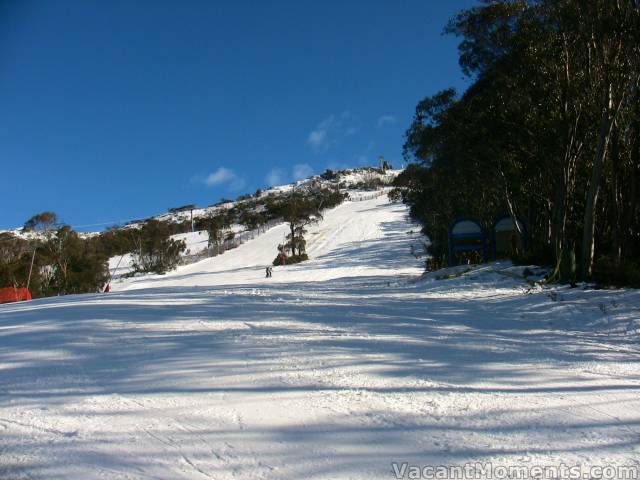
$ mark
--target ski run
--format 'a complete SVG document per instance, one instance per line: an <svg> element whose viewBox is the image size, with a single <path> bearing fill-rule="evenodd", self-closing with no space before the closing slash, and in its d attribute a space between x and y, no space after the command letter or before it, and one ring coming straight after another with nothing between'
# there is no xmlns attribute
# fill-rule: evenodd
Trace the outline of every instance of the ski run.
<svg viewBox="0 0 640 480"><path fill-rule="evenodd" d="M311 260L297 265L275 267L271 279L264 274L288 228L284 223L220 256L187 265L165 275L138 276L113 283L112 293L58 297L0 306L0 479L364 479L427 478L425 466L464 466L478 462L494 467L567 465L589 473L593 467L640 469L640 294L634 290L530 286L522 277L523 268L495 262L472 268L463 267L423 275L420 228L409 221L405 207L383 197L345 203L326 213L323 221L309 229L307 249Z"/></svg>

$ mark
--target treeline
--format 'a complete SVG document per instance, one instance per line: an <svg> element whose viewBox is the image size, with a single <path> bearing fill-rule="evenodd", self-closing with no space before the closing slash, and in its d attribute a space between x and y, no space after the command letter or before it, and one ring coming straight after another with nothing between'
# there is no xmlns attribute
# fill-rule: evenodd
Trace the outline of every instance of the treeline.
<svg viewBox="0 0 640 480"><path fill-rule="evenodd" d="M0 287L29 287L34 298L49 296L102 291L111 278L108 262L109 258L131 254L132 275L139 273L152 273L163 274L175 268L186 249L185 242L170 237L191 230L191 221L161 221L157 219L144 220L122 227L111 227L100 233L82 235L60 221L54 212L42 212L26 221L21 235L6 232L0 233ZM289 223L291 232L286 245L277 248L294 255L304 254L306 225L321 218L322 210L336 206L347 196L337 189L314 184L304 188L294 189L289 193L273 194L262 197L259 192L253 196L245 196L234 204L213 210L207 216L195 218L195 229L208 231L212 248L234 235L232 225L241 225L247 230L253 230L273 220L281 220Z"/></svg>
<svg viewBox="0 0 640 480"><path fill-rule="evenodd" d="M84 238L68 226L57 225L57 216L51 212L44 212L33 217L25 223L25 230L33 233L25 238L6 232L0 233L0 287L29 287L34 297L90 292L95 292L105 284L108 278L107 261L108 257L95 238Z"/></svg>
<svg viewBox="0 0 640 480"><path fill-rule="evenodd" d="M123 228L113 227L98 235L95 240L103 251L107 254L107 258L131 254L131 275L138 273L152 273L163 274L176 268L180 259L180 255L187 249L184 241L172 239L171 236L184 231L186 224L180 224L173 222L165 222L154 219L148 219L140 224Z"/></svg>
<svg viewBox="0 0 640 480"><path fill-rule="evenodd" d="M431 249L435 267L446 263L448 227L458 217L475 217L489 229L496 216L506 213L526 226L527 250L518 254L518 261L553 265L569 281L577 278L627 284L640 284L640 210L638 206L640 181L640 3L636 0L566 0L516 1L492 0L452 17L444 32L461 37L459 63L473 83L460 97L451 88L421 100L406 135L404 157L415 162L397 178L395 195L403 199L432 241Z"/></svg>
<svg viewBox="0 0 640 480"><path fill-rule="evenodd" d="M58 295L97 292L102 290L110 280L108 261L110 257L127 254L132 254L133 272L149 272L162 273L175 268L185 247L185 243L170 238L176 231L176 225L151 219L134 228L111 228L99 234L82 234L75 231L69 226L60 224L54 212L43 212L26 221L22 236L8 232L0 233L0 287L29 287L33 298Z"/></svg>

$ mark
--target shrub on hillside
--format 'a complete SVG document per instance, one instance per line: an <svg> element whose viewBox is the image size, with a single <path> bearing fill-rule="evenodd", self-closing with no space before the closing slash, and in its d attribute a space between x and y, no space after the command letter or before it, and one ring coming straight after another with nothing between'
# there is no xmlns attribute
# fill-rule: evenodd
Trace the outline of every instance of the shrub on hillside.
<svg viewBox="0 0 640 480"><path fill-rule="evenodd" d="M58 222L58 217L56 213L50 211L46 211L35 215L25 222L23 228L26 231L35 231L33 230L47 231L53 229Z"/></svg>
<svg viewBox="0 0 640 480"><path fill-rule="evenodd" d="M353 188L357 190L374 191L382 188L387 185L381 178L373 176L369 176L369 177L362 181L356 183Z"/></svg>
<svg viewBox="0 0 640 480"><path fill-rule="evenodd" d="M173 269L177 266L180 258L180 254L186 250L186 246L185 242L169 238L172 233L170 226L163 222L155 220L147 220L140 229L135 232L134 238L135 250L132 252L133 256L133 267L136 272L151 272L161 274Z"/></svg>
<svg viewBox="0 0 640 480"><path fill-rule="evenodd" d="M320 175L321 178L325 180L334 180L338 178L338 177L337 173L330 169L327 169L324 173Z"/></svg>
<svg viewBox="0 0 640 480"><path fill-rule="evenodd" d="M93 239L84 239L69 227L65 226L57 230L56 236L47 242L43 248L48 254L49 268L53 270L52 281L49 285L49 291L43 292L47 295L88 293L100 291L102 287L107 281L109 276L107 255L102 251L98 242Z"/></svg>
<svg viewBox="0 0 640 480"><path fill-rule="evenodd" d="M289 265L299 263L309 259L308 254L304 253L303 254L291 255L285 257L285 265ZM282 265L282 258L281 254L277 254L279 255L273 260L272 265L277 266Z"/></svg>

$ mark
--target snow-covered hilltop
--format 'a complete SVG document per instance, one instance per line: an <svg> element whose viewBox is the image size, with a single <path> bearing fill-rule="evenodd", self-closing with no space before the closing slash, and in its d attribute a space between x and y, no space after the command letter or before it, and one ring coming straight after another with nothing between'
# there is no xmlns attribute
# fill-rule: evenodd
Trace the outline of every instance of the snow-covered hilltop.
<svg viewBox="0 0 640 480"><path fill-rule="evenodd" d="M357 197L363 192L377 190L389 185L402 170L390 170L382 171L378 168L368 167L332 171L328 170L320 175L315 175L292 183L260 189L253 194L241 195L237 200L224 200L206 207L184 206L172 208L169 212L153 216L152 218L162 221L178 222L191 220L192 214L195 219L233 208L244 203L262 205L266 199L287 195L293 190L302 190L316 188L337 188ZM138 221L133 221L128 225L136 225Z"/></svg>
<svg viewBox="0 0 640 480"><path fill-rule="evenodd" d="M479 464L495 468L569 465L588 473L592 467L638 467L640 408L639 292L531 287L520 278L521 269L497 263L462 271L422 276L421 237L401 204L392 204L384 195L361 201L350 200L326 212L322 221L309 232L309 262L276 268L271 279L263 271L284 231L280 225L223 255L187 265L165 275L148 275L116 281L112 293L68 296L0 306L0 479L149 479L365 479L412 478L418 466Z"/></svg>
<svg viewBox="0 0 640 480"><path fill-rule="evenodd" d="M243 194L235 200L225 199L205 207L200 207L196 205L185 205L170 208L167 212L157 214L145 219L133 219L126 223L125 227L137 227L146 220L153 219L166 222L184 222L231 209L239 205L248 204L255 204L259 207L265 200L288 194L293 190L302 190L314 188L337 188L356 197L361 196L364 192L382 189L391 184L393 180L402 170L383 170L372 167L360 167L333 171L329 170L319 175L314 175L292 183L257 190L254 194ZM15 236L29 240L41 237L42 233L38 231L28 231L21 227L9 230L0 230L0 233L9 233ZM79 232L82 237L90 237L98 234L98 232Z"/></svg>

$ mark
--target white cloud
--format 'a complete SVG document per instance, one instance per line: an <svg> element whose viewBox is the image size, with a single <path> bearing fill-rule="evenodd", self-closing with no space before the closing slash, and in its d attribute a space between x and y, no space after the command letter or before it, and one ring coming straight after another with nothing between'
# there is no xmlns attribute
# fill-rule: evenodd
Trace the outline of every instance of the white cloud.
<svg viewBox="0 0 640 480"><path fill-rule="evenodd" d="M310 165L306 164L297 164L293 166L293 179L298 180L305 179L313 174L313 169Z"/></svg>
<svg viewBox="0 0 640 480"><path fill-rule="evenodd" d="M345 111L337 115L333 113L321 121L315 129L310 132L307 138L307 142L315 152L323 152L333 145L337 143L339 138L354 135L360 129L360 123L355 115L349 111Z"/></svg>
<svg viewBox="0 0 640 480"><path fill-rule="evenodd" d="M310 132L307 140L308 142L314 150L319 151L323 150L327 148L329 143L328 134L329 130L335 122L335 115L332 114L320 122L320 123L316 129Z"/></svg>
<svg viewBox="0 0 640 480"><path fill-rule="evenodd" d="M266 184L269 186L276 186L285 183L285 173L282 169L278 168L272 168L265 178Z"/></svg>
<svg viewBox="0 0 640 480"><path fill-rule="evenodd" d="M204 183L209 187L211 187L226 184L229 190L237 191L245 187L246 183L245 179L239 176L232 170L225 167L219 167L218 169L204 178Z"/></svg>
<svg viewBox="0 0 640 480"><path fill-rule="evenodd" d="M205 184L208 186L213 186L221 184L233 180L236 176L235 172L231 170L224 167L220 167L214 172L209 174L205 179Z"/></svg>
<svg viewBox="0 0 640 480"><path fill-rule="evenodd" d="M313 148L317 150L322 148L326 141L327 135L327 130L318 129L311 132L308 137L308 142Z"/></svg>
<svg viewBox="0 0 640 480"><path fill-rule="evenodd" d="M378 118L377 121L377 127L381 127L385 125L398 123L397 122L397 118L395 116L386 114L388 115L383 115Z"/></svg>

